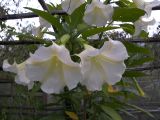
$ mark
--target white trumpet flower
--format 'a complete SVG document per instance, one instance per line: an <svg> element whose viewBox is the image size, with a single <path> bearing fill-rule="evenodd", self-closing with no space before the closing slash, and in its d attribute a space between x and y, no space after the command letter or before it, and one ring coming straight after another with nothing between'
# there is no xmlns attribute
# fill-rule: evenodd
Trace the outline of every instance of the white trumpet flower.
<svg viewBox="0 0 160 120"><path fill-rule="evenodd" d="M66 0L64 1L63 1L61 5L62 5L62 9L70 15L74 12L73 11L79 7L81 7L79 6L85 3L85 0Z"/></svg>
<svg viewBox="0 0 160 120"><path fill-rule="evenodd" d="M47 21L41 17L39 17L40 28L41 27L49 29L47 28L51 27L51 24Z"/></svg>
<svg viewBox="0 0 160 120"><path fill-rule="evenodd" d="M26 73L28 78L33 81L39 81L42 83L41 87L42 91L43 91L49 94L54 93L60 93L64 88L66 86L70 89L72 89L76 87L78 83L82 80L82 76L80 70L80 66L79 64L72 61L70 57L69 51L63 46L58 46L57 44L53 43L51 46L47 47L43 47L43 46L36 50L34 54L32 54L28 61L28 63L26 66Z"/></svg>
<svg viewBox="0 0 160 120"><path fill-rule="evenodd" d="M18 75L15 76L15 81L16 83L21 85L28 86L29 91L31 88L32 90L32 88L34 84L34 83L27 78L25 72L25 66L26 62L24 62L20 64L15 63L11 65L9 64L7 60L4 60L3 65L3 70L5 71L12 72Z"/></svg>
<svg viewBox="0 0 160 120"><path fill-rule="evenodd" d="M160 1L156 0L155 0L151 2L147 2L144 0L132 0L136 5L138 8L143 10L146 11L146 15L143 17L150 17L152 10L152 8L160 5Z"/></svg>
<svg viewBox="0 0 160 120"><path fill-rule="evenodd" d="M84 18L83 19L87 24L92 25L101 26L105 26L108 20L109 22L112 18L113 12L114 10L112 6L108 4L109 5L104 5L103 3L98 0L92 0L92 3L88 5L84 14Z"/></svg>
<svg viewBox="0 0 160 120"><path fill-rule="evenodd" d="M148 26L150 25L154 25L156 22L154 18L150 19L148 18L144 18L142 17L134 23L135 28L135 32L133 36L135 37L139 35L141 32L143 30L147 32L148 30Z"/></svg>
<svg viewBox="0 0 160 120"><path fill-rule="evenodd" d="M48 28L50 28L51 27L51 24L47 21L41 17L39 17L39 23L40 23L40 26L37 27L34 27L32 28L32 34L38 37L40 37L40 38L43 37L44 34L43 32L46 32L48 30ZM43 32L42 31L43 31Z"/></svg>
<svg viewBox="0 0 160 120"><path fill-rule="evenodd" d="M96 49L90 46L87 46L85 50L81 53L80 52L79 56L81 59L81 69L83 77L83 81L80 83L86 86L88 90L94 91L97 90L101 90L102 86L102 84L107 83L110 85L114 85L116 83L121 80L123 74L126 68L125 63L124 65L124 60L128 58L128 54L126 49L124 45L120 42L118 41L114 41L110 39L108 40L110 41L106 41L102 47L101 49Z"/></svg>

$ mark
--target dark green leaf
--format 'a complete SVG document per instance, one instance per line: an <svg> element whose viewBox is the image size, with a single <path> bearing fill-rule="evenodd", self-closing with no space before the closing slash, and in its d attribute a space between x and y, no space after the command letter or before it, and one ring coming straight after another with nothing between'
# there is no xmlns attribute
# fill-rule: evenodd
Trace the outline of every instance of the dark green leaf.
<svg viewBox="0 0 160 120"><path fill-rule="evenodd" d="M105 27L93 28L86 31L82 33L82 35L85 39L86 38L93 35L103 32L108 31L106 30L111 30L121 28L119 27L112 27L108 26L110 27Z"/></svg>
<svg viewBox="0 0 160 120"><path fill-rule="evenodd" d="M143 30L142 30L139 36L141 38L148 38L149 33Z"/></svg>
<svg viewBox="0 0 160 120"><path fill-rule="evenodd" d="M114 120L122 120L122 119L118 112L113 109L112 108L105 105L100 105L101 110L106 114L109 116Z"/></svg>
<svg viewBox="0 0 160 120"><path fill-rule="evenodd" d="M154 58L150 57L140 57L136 59L134 59L130 62L128 62L129 64L128 65L129 67L133 67L137 66L142 65L147 62L150 62L154 60Z"/></svg>
<svg viewBox="0 0 160 120"><path fill-rule="evenodd" d="M124 71L126 72L122 75L125 77L142 77L146 75L145 73L137 71Z"/></svg>
<svg viewBox="0 0 160 120"><path fill-rule="evenodd" d="M147 54L151 54L151 51L149 49L136 45L136 44L125 41L126 42L123 42L126 47L128 52L133 53L140 53Z"/></svg>
<svg viewBox="0 0 160 120"><path fill-rule="evenodd" d="M99 114L97 119L100 120L112 120L112 118L104 113L101 113L100 116Z"/></svg>
<svg viewBox="0 0 160 120"><path fill-rule="evenodd" d="M133 78L133 81L134 85L140 96L144 97L145 95L144 91L142 89L139 84L135 78Z"/></svg>
<svg viewBox="0 0 160 120"><path fill-rule="evenodd" d="M134 25L130 24L122 24L120 25L124 31L132 35L134 34Z"/></svg>
<svg viewBox="0 0 160 120"><path fill-rule="evenodd" d="M137 106L130 104L126 103L125 105L127 105L129 107L133 108L142 112L153 118L155 118L151 113L146 110L143 109Z"/></svg>
<svg viewBox="0 0 160 120"><path fill-rule="evenodd" d="M126 4L122 1L117 1L116 4L120 7L128 7L127 4Z"/></svg>
<svg viewBox="0 0 160 120"><path fill-rule="evenodd" d="M125 110L120 110L127 115L136 119L137 119L136 116L129 112Z"/></svg>
<svg viewBox="0 0 160 120"><path fill-rule="evenodd" d="M83 21L83 17L85 9L86 4L83 4L75 10L71 15L71 25L73 28L77 27L77 25Z"/></svg>
<svg viewBox="0 0 160 120"><path fill-rule="evenodd" d="M59 20L50 14L46 12L36 9L25 7L25 8L30 10L34 12L34 13L38 15L50 23L54 26L57 27L55 28L59 30L57 31L61 31L62 29L62 25L61 25Z"/></svg>
<svg viewBox="0 0 160 120"><path fill-rule="evenodd" d="M123 8L117 7L119 8L115 8L114 13L112 18L114 21L129 22L134 22L139 19L139 18L145 14L145 11L142 10L137 8Z"/></svg>

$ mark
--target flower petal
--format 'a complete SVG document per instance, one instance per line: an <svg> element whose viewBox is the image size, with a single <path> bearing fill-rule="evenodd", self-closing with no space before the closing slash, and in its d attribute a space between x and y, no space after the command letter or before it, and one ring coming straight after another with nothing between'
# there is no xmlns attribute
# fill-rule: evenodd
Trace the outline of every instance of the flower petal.
<svg viewBox="0 0 160 120"><path fill-rule="evenodd" d="M3 66L2 66L4 71L13 72L13 73L17 73L17 64L15 63L12 65L9 64L7 60L4 60L3 62Z"/></svg>
<svg viewBox="0 0 160 120"><path fill-rule="evenodd" d="M52 65L50 60L46 60L48 61L44 61L40 62L40 61L29 64L26 64L26 74L28 78L32 81L44 81L42 80L46 79L47 76L46 76L49 71L49 67L51 70Z"/></svg>
<svg viewBox="0 0 160 120"><path fill-rule="evenodd" d="M112 6L108 5L104 5L103 3L98 0L92 0L92 3L88 5L84 14L84 18L83 19L87 24L91 25L102 26L106 25L107 21L110 21L112 18L113 10Z"/></svg>
<svg viewBox="0 0 160 120"><path fill-rule="evenodd" d="M79 66L79 64L72 61L71 56L70 58L70 54L68 50L69 49L67 49L62 45L63 46L59 46L57 49L57 56L61 61L62 62L67 65L74 66Z"/></svg>
<svg viewBox="0 0 160 120"><path fill-rule="evenodd" d="M83 62L82 66L81 71L82 69L83 78L83 82L82 80L81 84L86 86L88 90L93 91L97 90L101 90L102 89L103 79L104 79L103 76L103 72L101 68L101 65L100 67L98 63L97 65L97 62L90 60L86 61L86 59L84 62L82 58L82 60L82 64Z"/></svg>
<svg viewBox="0 0 160 120"><path fill-rule="evenodd" d="M80 81L82 81L82 76L80 66L75 66L77 67L71 66L70 66L63 64L63 68L64 80L68 88L71 89L75 88Z"/></svg>
<svg viewBox="0 0 160 120"><path fill-rule="evenodd" d="M30 54L30 58L28 59L27 63L31 63L35 61L38 62L39 61L43 61L47 60L52 56L54 55L52 51L51 47L46 47L42 46L40 47L36 50L34 54Z"/></svg>
<svg viewBox="0 0 160 120"><path fill-rule="evenodd" d="M138 36L141 32L143 30L147 32L148 30L147 29L149 25L154 25L156 22L154 18L149 18L151 19L148 18L142 17L134 23L135 28L135 32L133 36Z"/></svg>
<svg viewBox="0 0 160 120"><path fill-rule="evenodd" d="M27 85L31 82L30 81L26 76L25 69L25 62L18 65L18 70L17 75L19 79L20 82L25 84L26 85Z"/></svg>
<svg viewBox="0 0 160 120"><path fill-rule="evenodd" d="M28 86L28 90L32 89L34 84L34 82L28 81L30 82L25 82L29 80L28 79L26 76L21 76L23 75L20 76L16 75L15 78L15 82L20 85Z"/></svg>
<svg viewBox="0 0 160 120"><path fill-rule="evenodd" d="M85 0L66 0L62 2L62 6L63 10L69 14L70 16L72 14L74 10L84 3L85 3Z"/></svg>
<svg viewBox="0 0 160 120"><path fill-rule="evenodd" d="M122 75L124 72L126 68L125 64L123 63L125 62L114 62L108 61L108 60L103 58L99 58L99 61L104 71L104 74L106 79L104 81L110 85L113 85L121 80L122 76Z"/></svg>
<svg viewBox="0 0 160 120"><path fill-rule="evenodd" d="M88 57L93 57L99 55L99 50L89 45L85 44L84 47L85 45L85 50L83 51L79 54L76 55L78 56L82 59L84 59L83 61L81 62L85 61L86 58L87 61L88 59Z"/></svg>
<svg viewBox="0 0 160 120"><path fill-rule="evenodd" d="M12 72L17 74L15 77L15 81L16 83L21 85L28 86L28 89L31 89L32 88L34 83L29 80L26 76L25 71L25 67L26 61L20 64L13 63L15 64L11 65L10 65L7 60L4 60L3 65L3 69L6 71Z"/></svg>
<svg viewBox="0 0 160 120"><path fill-rule="evenodd" d="M51 24L41 17L39 17L40 26L43 27L47 28L51 27Z"/></svg>
<svg viewBox="0 0 160 120"><path fill-rule="evenodd" d="M110 60L115 61L123 61L128 58L128 54L126 49L124 45L119 41L115 41L109 38L109 41L106 41L100 50L101 55L106 57Z"/></svg>
<svg viewBox="0 0 160 120"><path fill-rule="evenodd" d="M48 74L47 78L43 81L41 87L42 91L43 91L49 94L54 93L61 93L59 92L63 91L63 89L65 86L65 82L63 81L64 79L63 72L62 74L61 68L55 66L53 66L57 68L52 69L52 70L50 74Z"/></svg>
<svg viewBox="0 0 160 120"><path fill-rule="evenodd" d="M145 5L145 1L143 0L132 0L136 5L138 8L143 9L144 9Z"/></svg>
<svg viewBox="0 0 160 120"><path fill-rule="evenodd" d="M76 64L76 66L74 65L71 66L71 65L64 64L57 56L55 56L46 61L38 62L37 63L35 62L32 64L27 64L26 69L27 67L26 73L30 80L35 81L40 81L42 84L41 89L45 92L49 94L54 93L59 93L63 90L64 86L68 86L70 90L77 86L78 83L81 79L82 78L79 65Z"/></svg>
<svg viewBox="0 0 160 120"><path fill-rule="evenodd" d="M82 78L82 77L79 64L72 61L69 51L62 45L63 46L59 46L55 43L49 47L41 47L33 54L31 56L28 61L26 65L26 74L28 78L32 81L39 81L42 83L41 88L43 91L49 94L52 93L59 93L63 90L64 86L68 86L69 89L72 89L77 86L78 82L80 82Z"/></svg>

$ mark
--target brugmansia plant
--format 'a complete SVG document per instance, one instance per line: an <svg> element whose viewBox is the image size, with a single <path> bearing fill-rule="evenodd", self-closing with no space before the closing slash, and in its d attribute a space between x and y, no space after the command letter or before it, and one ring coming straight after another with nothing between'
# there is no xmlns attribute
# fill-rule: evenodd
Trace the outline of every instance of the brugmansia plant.
<svg viewBox="0 0 160 120"><path fill-rule="evenodd" d="M134 108L142 111L153 117L151 114L138 107L131 104L127 103L128 99L134 96L145 96L135 77L141 77L145 75L144 73L132 70L130 68L138 66L153 59L151 57L151 52L147 49L132 43L124 41L113 40L109 37L108 32L117 29L121 29L128 33L134 37L145 37L148 35L147 30L147 26L155 23L154 18L150 18L151 8L159 4L151 3L147 3L142 0L133 0L133 2L126 0L118 0L116 1L106 0L102 2L99 0L65 0L59 5L55 6L52 4L47 4L50 11L55 9L64 10L68 15L52 15L48 12L31 8L27 8L40 16L40 22L41 26L37 28L34 33L35 37L43 43L34 53L31 53L29 58L21 64L13 63L15 64L9 64L7 60L4 61L3 66L4 71L12 72L16 74L15 78L15 82L28 87L28 90L34 89L36 84L40 82L40 89L46 93L54 96L53 105L59 105L63 106L62 112L52 113L51 115L44 118L40 118L40 120L50 120L48 119L64 120L69 118L73 120L122 120L121 114L133 115L127 112L126 108ZM53 36L54 41L49 41L42 38L45 33ZM53 27L54 31L49 31L49 27ZM114 25L115 22L119 22L119 25ZM96 36L96 40L92 39Z"/></svg>

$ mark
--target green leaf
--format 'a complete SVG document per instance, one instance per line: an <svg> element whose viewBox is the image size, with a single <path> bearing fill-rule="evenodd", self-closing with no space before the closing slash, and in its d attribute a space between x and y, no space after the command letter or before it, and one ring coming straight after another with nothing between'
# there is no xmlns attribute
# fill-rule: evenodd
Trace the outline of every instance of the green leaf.
<svg viewBox="0 0 160 120"><path fill-rule="evenodd" d="M133 5L135 4L134 3L129 1L130 0L120 0L115 3L120 7L137 7Z"/></svg>
<svg viewBox="0 0 160 120"><path fill-rule="evenodd" d="M57 31L61 31L62 30L62 26L59 20L52 15L47 12L40 10L26 7L25 8L30 10L44 19L50 23L54 26L57 27L55 28L59 30Z"/></svg>
<svg viewBox="0 0 160 120"><path fill-rule="evenodd" d="M150 57L140 57L136 59L133 59L131 62L129 59L128 64L129 67L133 67L137 66L142 65L147 62L150 62L154 60L154 58Z"/></svg>
<svg viewBox="0 0 160 120"><path fill-rule="evenodd" d="M120 25L123 30L127 33L128 33L132 35L134 34L134 25L130 24L122 24Z"/></svg>
<svg viewBox="0 0 160 120"><path fill-rule="evenodd" d="M122 112L131 117L136 119L138 118L134 117L136 116L131 113L125 110L121 110Z"/></svg>
<svg viewBox="0 0 160 120"><path fill-rule="evenodd" d="M77 27L77 25L83 21L83 18L86 4L83 4L75 10L71 15L71 25L73 28Z"/></svg>
<svg viewBox="0 0 160 120"><path fill-rule="evenodd" d="M133 78L133 81L134 85L138 92L140 96L144 97L145 95L144 91L142 89L135 78Z"/></svg>
<svg viewBox="0 0 160 120"><path fill-rule="evenodd" d="M83 32L82 35L85 39L86 38L93 35L103 32L110 30L117 29L121 27L114 27L108 26L110 27L105 27L93 28Z"/></svg>
<svg viewBox="0 0 160 120"><path fill-rule="evenodd" d="M109 117L111 116L109 116L104 113L101 113L99 114L97 119L100 120L111 120L113 119Z"/></svg>
<svg viewBox="0 0 160 120"><path fill-rule="evenodd" d="M142 112L146 114L152 118L155 118L151 113L146 110L143 109L137 106L131 104L125 103L125 105L127 105L129 107L133 108Z"/></svg>
<svg viewBox="0 0 160 120"><path fill-rule="evenodd" d="M125 74L124 72L123 77L141 77L146 76L146 74L142 72L136 71L125 71Z"/></svg>
<svg viewBox="0 0 160 120"><path fill-rule="evenodd" d="M122 120L122 119L118 112L113 109L112 108L107 106L103 104L104 105L100 105L101 110L106 114L112 118L114 120Z"/></svg>
<svg viewBox="0 0 160 120"><path fill-rule="evenodd" d="M151 51L149 49L136 45L136 44L125 41L126 42L123 42L125 46L126 47L128 52L136 54L137 53L150 54L151 54Z"/></svg>
<svg viewBox="0 0 160 120"><path fill-rule="evenodd" d="M141 38L148 38L149 33L143 30L142 30L139 36Z"/></svg>
<svg viewBox="0 0 160 120"><path fill-rule="evenodd" d="M119 7L128 7L127 4L122 1L119 1L115 2Z"/></svg>
<svg viewBox="0 0 160 120"><path fill-rule="evenodd" d="M112 18L114 21L129 22L134 22L139 19L139 18L145 14L145 11L142 10L137 8L123 8L117 7L119 8L115 8L114 13Z"/></svg>

